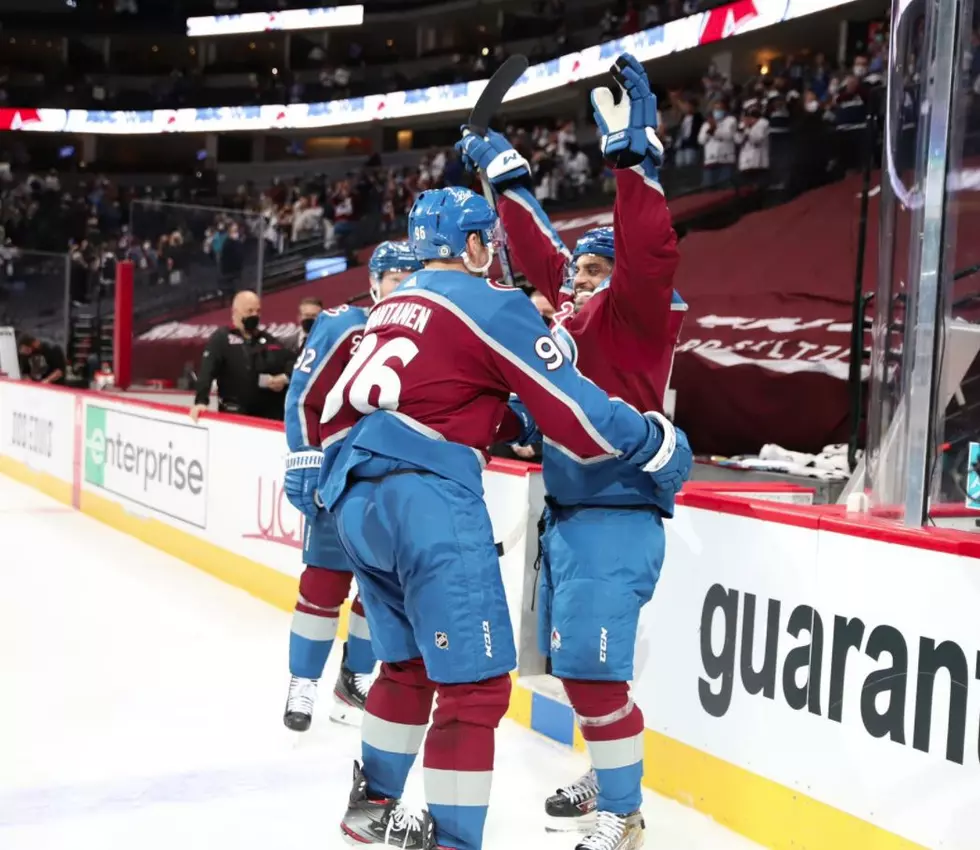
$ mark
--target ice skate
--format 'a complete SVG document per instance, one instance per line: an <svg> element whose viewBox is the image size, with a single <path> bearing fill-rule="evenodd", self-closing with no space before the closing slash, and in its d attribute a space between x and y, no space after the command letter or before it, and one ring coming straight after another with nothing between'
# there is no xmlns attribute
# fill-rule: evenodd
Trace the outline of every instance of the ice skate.
<svg viewBox="0 0 980 850"><path fill-rule="evenodd" d="M286 727L295 732L303 732L308 730L311 724L313 709L316 700L318 680L293 676L291 678L283 720Z"/></svg>
<svg viewBox="0 0 980 850"><path fill-rule="evenodd" d="M576 850L637 850L643 846L645 825L640 811L625 815L620 815L602 811L596 814L594 829L576 846Z"/></svg>
<svg viewBox="0 0 980 850"><path fill-rule="evenodd" d="M342 665L334 689L334 703L330 716L332 721L356 727L361 727L367 696L374 678L369 674L357 674L349 670L347 666L347 647L345 643Z"/></svg>
<svg viewBox="0 0 980 850"><path fill-rule="evenodd" d="M346 844L360 847L374 845L401 848L405 850L437 850L434 834L434 824L428 812L412 813L402 807L399 800L388 798L371 798L368 793L367 782L359 763L354 761L353 785L347 811L341 823L341 832Z"/></svg>
<svg viewBox="0 0 980 850"><path fill-rule="evenodd" d="M574 782L557 790L557 792L546 800L545 805L546 816L545 827L548 832L588 832L596 823L595 813L598 791L596 775L593 769Z"/></svg>

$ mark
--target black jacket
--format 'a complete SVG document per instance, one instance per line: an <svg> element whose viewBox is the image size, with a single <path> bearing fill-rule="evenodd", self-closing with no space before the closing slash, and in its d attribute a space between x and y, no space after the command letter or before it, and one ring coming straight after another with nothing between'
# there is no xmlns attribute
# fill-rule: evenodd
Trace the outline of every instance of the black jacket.
<svg viewBox="0 0 980 850"><path fill-rule="evenodd" d="M259 386L260 376L291 375L296 355L268 332L261 329L246 339L238 328L227 327L216 330L209 340L203 358L197 381L195 404L208 404L212 381L217 380L220 410L271 419L283 420L286 391L276 392Z"/></svg>

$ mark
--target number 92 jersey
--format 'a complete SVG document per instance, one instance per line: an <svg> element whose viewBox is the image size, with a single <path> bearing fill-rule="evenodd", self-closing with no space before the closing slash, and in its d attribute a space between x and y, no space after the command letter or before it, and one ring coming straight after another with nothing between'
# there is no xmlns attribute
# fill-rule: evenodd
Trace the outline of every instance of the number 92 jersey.
<svg viewBox="0 0 980 850"><path fill-rule="evenodd" d="M320 421L326 396L350 360L362 336L368 312L364 308L343 306L323 310L317 318L295 365L288 389L285 408L285 427L290 451L298 451L306 447L317 447L321 445Z"/></svg>

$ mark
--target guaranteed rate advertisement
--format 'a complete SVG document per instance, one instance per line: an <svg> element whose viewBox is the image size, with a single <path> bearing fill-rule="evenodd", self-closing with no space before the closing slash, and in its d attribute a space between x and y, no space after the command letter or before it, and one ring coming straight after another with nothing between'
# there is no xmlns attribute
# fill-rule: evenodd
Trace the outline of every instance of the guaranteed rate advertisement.
<svg viewBox="0 0 980 850"><path fill-rule="evenodd" d="M85 408L84 437L84 479L87 484L169 517L202 529L207 525L207 493L209 481L209 431L205 428L155 417L152 413L87 404Z"/></svg>

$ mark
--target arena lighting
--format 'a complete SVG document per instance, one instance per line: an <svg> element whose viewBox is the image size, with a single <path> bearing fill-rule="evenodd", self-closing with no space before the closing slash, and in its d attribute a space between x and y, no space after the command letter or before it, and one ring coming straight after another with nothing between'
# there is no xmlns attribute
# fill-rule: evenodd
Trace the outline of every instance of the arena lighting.
<svg viewBox="0 0 980 850"><path fill-rule="evenodd" d="M332 7L212 16L191 17L187 19L187 36L192 37L207 37L280 31L294 31L312 29L323 29L363 25L364 9L362 5Z"/></svg>
<svg viewBox="0 0 980 850"><path fill-rule="evenodd" d="M437 114L468 113L488 81L478 81L316 103L300 104L117 111L35 108L0 108L0 130L84 133L99 135L143 135L173 133L204 133L315 130ZM605 74L619 53L628 52L645 62L847 4L855 0L738 0L729 4L532 66L509 92L506 101L538 95Z"/></svg>

